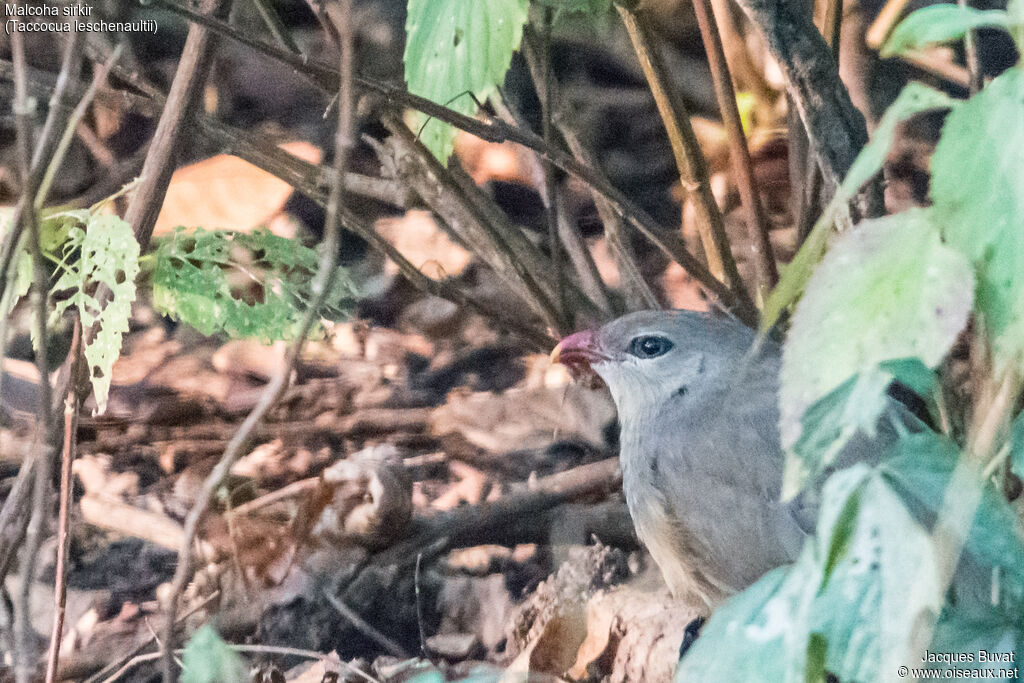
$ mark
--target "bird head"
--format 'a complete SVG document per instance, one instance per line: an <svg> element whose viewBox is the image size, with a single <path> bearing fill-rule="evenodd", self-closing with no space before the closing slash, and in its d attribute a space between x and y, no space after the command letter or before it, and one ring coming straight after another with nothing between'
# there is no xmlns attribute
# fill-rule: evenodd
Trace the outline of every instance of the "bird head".
<svg viewBox="0 0 1024 683"><path fill-rule="evenodd" d="M608 323L598 329L578 332L563 339L551 353L552 361L562 363L576 379L599 376L608 387L621 415L657 407L674 396L697 394L723 381L723 372L741 360L754 342L754 332L736 321L718 315L689 311L642 311L624 316Z"/></svg>

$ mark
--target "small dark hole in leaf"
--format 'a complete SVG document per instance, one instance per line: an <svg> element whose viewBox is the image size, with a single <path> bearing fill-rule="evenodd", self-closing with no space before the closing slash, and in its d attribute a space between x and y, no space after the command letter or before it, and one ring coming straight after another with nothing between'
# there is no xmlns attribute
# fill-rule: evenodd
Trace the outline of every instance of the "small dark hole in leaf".
<svg viewBox="0 0 1024 683"><path fill-rule="evenodd" d="M115 284L123 284L126 280L126 273L122 270L118 270L115 274L114 278Z"/></svg>
<svg viewBox="0 0 1024 683"><path fill-rule="evenodd" d="M453 42L453 46L456 47L460 44L463 38L463 31L457 27L454 34Z"/></svg>
<svg viewBox="0 0 1024 683"><path fill-rule="evenodd" d="M92 371L92 376L96 379L100 379L104 377L104 374L102 370L99 366L93 366Z"/></svg>

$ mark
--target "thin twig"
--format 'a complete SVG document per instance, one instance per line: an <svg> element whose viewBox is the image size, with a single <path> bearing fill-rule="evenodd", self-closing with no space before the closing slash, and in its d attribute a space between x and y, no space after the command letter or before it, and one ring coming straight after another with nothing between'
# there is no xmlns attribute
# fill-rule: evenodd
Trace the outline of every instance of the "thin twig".
<svg viewBox="0 0 1024 683"><path fill-rule="evenodd" d="M803 182L797 214L797 230L798 244L802 244L809 234L820 212L823 178L821 169L813 156L808 153L808 142L805 130L801 127L795 133L803 137L801 148L802 154L797 157L803 161ZM843 0L825 0L822 25L820 30L837 64L839 59L843 6ZM791 117L796 117L794 112Z"/></svg>
<svg viewBox="0 0 1024 683"><path fill-rule="evenodd" d="M288 647L255 644L249 645L228 644L229 648L237 652L302 657L308 659L318 660L331 664L335 663L329 656L314 651ZM113 683L137 665L160 658L160 653L149 653L135 656L127 662L113 675L103 680L102 683ZM377 679L339 658L337 662L340 666L362 678L369 683L381 683ZM184 650L177 650L176 654L181 655Z"/></svg>
<svg viewBox="0 0 1024 683"><path fill-rule="evenodd" d="M49 646L45 682L52 683L55 679L66 612L66 573L70 539L69 528L72 487L72 465L76 454L78 422L81 404L77 381L83 356L81 342L82 332L80 322L76 316L71 347L69 351L70 373L69 390L65 399L63 440L60 477L60 493L57 532L57 551L54 584L54 617Z"/></svg>
<svg viewBox="0 0 1024 683"><path fill-rule="evenodd" d="M414 589L416 604L417 621L419 640L419 647L421 656L426 656L426 643L423 613L420 586L420 582L422 558L422 553L417 553L414 574Z"/></svg>
<svg viewBox="0 0 1024 683"><path fill-rule="evenodd" d="M563 284L562 270L560 266L558 203L559 198L556 189L555 169L551 161L546 159L543 163L545 215L548 233L548 247L556 278L557 294L556 304L565 317L564 313L568 307ZM550 50L550 41L553 12L552 7L545 7L542 12L543 16L542 43L541 47L543 80L543 88L537 88L540 98L542 122L542 137L546 145L550 148L554 147L552 125L552 108L548 96L553 78Z"/></svg>
<svg viewBox="0 0 1024 683"><path fill-rule="evenodd" d="M180 144L180 135L189 114L201 97L213 54L215 36L205 26L191 25L181 57L156 130L140 175L140 181L125 213L125 221L130 224L143 251L148 247L154 225L165 195L171 175L175 169L176 154ZM230 6L232 0L204 0L201 11L214 16L221 16Z"/></svg>
<svg viewBox="0 0 1024 683"><path fill-rule="evenodd" d="M50 97L47 117L32 156L29 177L30 182L22 188L23 192L10 218L11 229L5 237L0 252L0 296L6 290L10 266L16 255L21 241L23 221L19 218L34 198L34 193L26 191L28 186L37 187L50 156L58 135L64 128L63 122L69 112L68 98L70 89L73 83L77 83L84 38L80 32L72 31L65 46L62 64ZM28 65L22 64L21 71L27 83Z"/></svg>
<svg viewBox="0 0 1024 683"><path fill-rule="evenodd" d="M31 295L34 313L34 329L38 344L35 359L40 378L40 389L37 407L38 423L42 429L41 448L28 456L34 461L31 514L29 518L20 565L20 584L15 614L15 678L18 683L27 683L35 677L35 635L30 618L30 598L39 553L45 530L49 498L51 463L51 439L54 434L46 332L48 277L40 242L40 232L31 198L35 196L38 180L32 172L30 115L34 112L27 95L27 81L24 42L21 32L16 29L11 36L15 91L14 110L19 171L21 177L23 197L20 224L27 229L29 249L32 258L34 281ZM22 466L30 467L27 459ZM12 225L12 233L17 231Z"/></svg>
<svg viewBox="0 0 1024 683"><path fill-rule="evenodd" d="M564 171L578 178L592 189L602 195L618 216L631 225L689 273L705 293L724 308L730 310L742 321L754 327L757 323L756 310L749 301L740 300L678 241L674 239L641 208L629 200L600 174L560 150L548 148L540 137L530 132L513 127L498 119L482 120L461 114L446 107L388 84L357 77L354 82L359 88L382 95L391 105L412 108L447 123L489 142L515 142L535 151ZM306 60L247 36L221 21L194 12L167 0L152 0L152 4L182 15L197 23L290 66L299 73L307 76L315 84L329 92L337 85L337 74L332 68L312 59Z"/></svg>
<svg viewBox="0 0 1024 683"><path fill-rule="evenodd" d="M634 310L646 308L655 309L660 308L660 303L641 273L624 231L622 218L603 194L591 188L591 193L604 228L604 232L618 268L620 280L629 307ZM600 170L594 154L584 146L574 126L574 118L567 109L564 99L558 91L558 83L552 79L548 86L547 100L551 103L553 121L572 153L581 164L599 174ZM528 25L524 31L523 53L535 85L544 83L541 73L538 40Z"/></svg>
<svg viewBox="0 0 1024 683"><path fill-rule="evenodd" d="M37 213L42 209L45 204L53 180L61 166L79 123L84 117L95 96L98 89L105 82L112 67L121 54L122 46L118 45L108 61L97 70L92 81L68 120L63 133L50 159L34 199L34 207Z"/></svg>
<svg viewBox="0 0 1024 683"><path fill-rule="evenodd" d="M220 460L205 480L195 503L185 520L185 537L182 543L167 605L161 666L165 683L173 683L175 677L172 659L175 617L178 600L192 571L192 548L199 526L215 493L248 443L255 429L287 389L293 369L309 332L320 313L320 309L336 275L344 190L341 182L354 141L354 95L352 81L353 54L350 0L341 0L344 11L342 19L336 27L340 43L339 66L338 117L334 155L335 182L332 186L328 203L323 242L317 273L311 286L312 295L310 305L302 319L297 338L290 348L282 366L268 385L260 400L232 438Z"/></svg>
<svg viewBox="0 0 1024 683"><path fill-rule="evenodd" d="M676 92L670 86L667 71L654 40L645 16L636 12L634 8L619 4L617 8L653 96L670 141L684 192L693 202L696 213L696 222L710 271L720 280L724 279L739 300L749 303L750 299L736 266L725 230L724 221L711 189L707 163L691 125L688 111Z"/></svg>
<svg viewBox="0 0 1024 683"><path fill-rule="evenodd" d="M981 90L982 84L982 74L977 45L977 35L974 29L968 28L963 37L966 65L969 75L969 90L972 95L977 93ZM958 4L965 14L969 5L967 0L958 0Z"/></svg>
<svg viewBox="0 0 1024 683"><path fill-rule="evenodd" d="M718 27L718 21L710 0L692 0L710 68L715 92L728 140L732 165L741 199L747 214L747 229L762 291L772 288L778 282L778 273L769 236L770 225L758 191L749 150L740 117L733 83Z"/></svg>

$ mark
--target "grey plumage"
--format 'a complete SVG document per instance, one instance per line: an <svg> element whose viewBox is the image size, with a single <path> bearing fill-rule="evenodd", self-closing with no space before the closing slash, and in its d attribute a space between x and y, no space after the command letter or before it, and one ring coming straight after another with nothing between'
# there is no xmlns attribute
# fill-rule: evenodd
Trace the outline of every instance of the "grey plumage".
<svg viewBox="0 0 1024 683"><path fill-rule="evenodd" d="M674 595L708 612L727 596L748 586L769 570L794 559L813 524L816 511L799 500L783 504L780 500L784 456L779 442L777 396L780 347L767 340L754 352L755 332L723 316L686 311L643 311L619 318L594 332L581 332L566 338L552 355L575 371L590 369L605 381L619 412L623 489L639 537L651 553ZM854 459L873 459L879 444L862 443Z"/></svg>

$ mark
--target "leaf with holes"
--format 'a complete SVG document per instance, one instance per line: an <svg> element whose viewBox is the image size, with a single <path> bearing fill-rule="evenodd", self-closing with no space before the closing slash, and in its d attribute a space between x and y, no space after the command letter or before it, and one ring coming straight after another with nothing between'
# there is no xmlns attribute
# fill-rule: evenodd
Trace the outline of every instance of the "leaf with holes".
<svg viewBox="0 0 1024 683"><path fill-rule="evenodd" d="M131 306L136 297L135 279L139 271L139 246L129 224L115 215L91 215L83 228L77 225L69 230L63 249L63 257L58 268L59 276L52 289L58 300L51 321L52 325L71 305L76 307L84 329L95 328L95 336L83 349L97 406L96 413L101 415L106 409L113 365L120 354L123 335L127 332ZM96 295L106 287L111 296L100 298Z"/></svg>
<svg viewBox="0 0 1024 683"><path fill-rule="evenodd" d="M154 306L164 314L187 323L206 335L222 333L234 338L252 338L267 342L293 339L300 326L302 314L312 298L311 283L318 266L317 252L304 246L296 240L284 238L263 230L246 233L180 229L158 245L153 278ZM339 269L321 311L323 316L338 320L348 313L353 302L354 290L343 270ZM241 276L248 287L242 288L234 284L232 276Z"/></svg>

